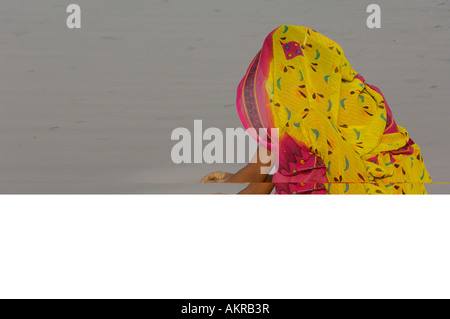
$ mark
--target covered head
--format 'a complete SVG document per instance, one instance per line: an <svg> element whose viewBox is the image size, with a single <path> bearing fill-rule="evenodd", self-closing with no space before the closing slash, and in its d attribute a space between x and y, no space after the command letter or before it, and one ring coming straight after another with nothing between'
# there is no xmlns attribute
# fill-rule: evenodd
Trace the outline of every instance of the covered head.
<svg viewBox="0 0 450 319"><path fill-rule="evenodd" d="M420 152L419 147L413 143L405 129L396 125L385 99L378 88L367 84L364 78L352 68L341 47L335 42L321 34L307 27L286 25L277 28L268 35L261 49L252 61L237 90L237 107L240 118L245 128L257 130L264 129L268 130L267 136L251 134L264 146L298 161L299 156L292 155L292 140L302 150L308 150L311 154L320 158L326 168L329 193L392 193L390 189L392 182L394 162L403 161L387 155L389 152L403 149L416 155ZM406 180L413 182L430 180L425 168L419 161L416 168L404 176L397 176L398 182ZM271 139L270 128L278 128L279 136ZM288 149L284 145L290 145Z"/></svg>

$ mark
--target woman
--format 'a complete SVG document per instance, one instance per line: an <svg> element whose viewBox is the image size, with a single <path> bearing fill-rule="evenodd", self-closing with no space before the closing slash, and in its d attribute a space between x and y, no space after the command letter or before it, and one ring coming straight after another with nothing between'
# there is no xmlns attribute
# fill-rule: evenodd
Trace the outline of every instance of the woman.
<svg viewBox="0 0 450 319"><path fill-rule="evenodd" d="M257 137L261 146L267 148L279 161L277 172L272 177L260 173L261 161L256 161L234 175L220 172L209 174L201 182L239 182L252 183L241 193L270 193L274 186L277 194L427 194L423 183L430 183L431 179L425 167L419 146L413 142L406 130L395 122L386 100L378 88L367 83L363 76L355 72L345 57L342 48L335 42L307 27L285 25L276 29L267 37L261 50L253 60L238 88L237 105L239 115L245 129L278 129L278 138Z"/></svg>

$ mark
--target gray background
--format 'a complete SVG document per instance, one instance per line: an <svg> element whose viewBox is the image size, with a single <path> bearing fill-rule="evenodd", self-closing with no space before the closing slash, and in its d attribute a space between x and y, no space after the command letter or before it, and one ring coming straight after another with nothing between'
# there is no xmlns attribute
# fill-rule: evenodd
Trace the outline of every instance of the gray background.
<svg viewBox="0 0 450 319"><path fill-rule="evenodd" d="M407 128L413 138L421 147L429 171L435 182L450 182L447 160L450 156L448 121L449 117L450 31L450 5L448 0L349 1L285 0L169 0L163 1L75 0L71 1L41 0L0 0L0 193L208 193L237 191L241 185L200 185L196 182L206 173L216 170L234 171L243 165L173 165L170 156L172 130L178 127L193 128L193 119L202 119L204 127L241 127L235 108L236 88L248 65L261 46L266 35L276 27L283 24L306 25L339 42L356 71L364 75L369 82L380 87L389 102L397 123ZM370 30L366 27L366 6L374 1L382 6L382 29ZM66 26L66 7L73 1L82 7L82 30L69 30ZM449 186L436 184L428 187L431 193L450 193Z"/></svg>

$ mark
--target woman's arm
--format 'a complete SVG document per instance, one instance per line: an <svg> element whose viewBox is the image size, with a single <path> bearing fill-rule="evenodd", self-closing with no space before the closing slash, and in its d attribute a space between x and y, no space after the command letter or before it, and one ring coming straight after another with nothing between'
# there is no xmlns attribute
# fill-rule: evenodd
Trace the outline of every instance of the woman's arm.
<svg viewBox="0 0 450 319"><path fill-rule="evenodd" d="M236 173L234 174L219 172L211 173L202 180L202 183L216 182L223 183L249 183L249 185L238 194L270 194L274 186L272 182L272 176L268 173L275 162L272 153L268 150L266 150L267 158L263 161L260 157L259 147L252 161L247 165Z"/></svg>
<svg viewBox="0 0 450 319"><path fill-rule="evenodd" d="M260 183L265 182L266 178L269 174L263 174L261 168L264 167L271 168L267 164L263 164L258 158L256 162L247 164L247 165L236 173L230 176L226 181L228 183Z"/></svg>
<svg viewBox="0 0 450 319"><path fill-rule="evenodd" d="M267 176L264 182L260 183L251 183L245 188L237 194L270 194L272 191L275 185L272 181L272 175L267 175Z"/></svg>

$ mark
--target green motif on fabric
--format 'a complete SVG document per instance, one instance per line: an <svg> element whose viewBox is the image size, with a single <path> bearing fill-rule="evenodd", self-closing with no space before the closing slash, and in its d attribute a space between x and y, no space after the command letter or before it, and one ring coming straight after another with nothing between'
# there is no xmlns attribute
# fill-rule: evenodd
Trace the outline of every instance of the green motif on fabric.
<svg viewBox="0 0 450 319"><path fill-rule="evenodd" d="M332 122L330 120L330 122L332 126L336 132L337 134L338 132L338 131Z"/></svg>
<svg viewBox="0 0 450 319"><path fill-rule="evenodd" d="M287 120L289 121L291 117L291 112L287 107L285 108L288 115L288 119Z"/></svg>
<svg viewBox="0 0 450 319"><path fill-rule="evenodd" d="M319 131L315 129L312 129L312 131L316 136L316 141L317 141L320 135Z"/></svg>
<svg viewBox="0 0 450 319"><path fill-rule="evenodd" d="M331 108L332 110L333 104L331 101L332 100L328 100L329 104L329 108L328 108L327 112L330 112Z"/></svg>
<svg viewBox="0 0 450 319"><path fill-rule="evenodd" d="M361 139L360 138L360 132L356 129L354 129L354 131L357 137L357 140Z"/></svg>
<svg viewBox="0 0 450 319"><path fill-rule="evenodd" d="M280 91L281 89L281 78L282 80L281 76L277 81L277 86L279 89Z"/></svg>
<svg viewBox="0 0 450 319"><path fill-rule="evenodd" d="M346 188L344 192L345 193L347 193L349 190L349 185L347 182L346 187Z"/></svg>
<svg viewBox="0 0 450 319"><path fill-rule="evenodd" d="M316 51L316 55L315 60L318 60L320 57L321 56L319 50L317 49Z"/></svg>

